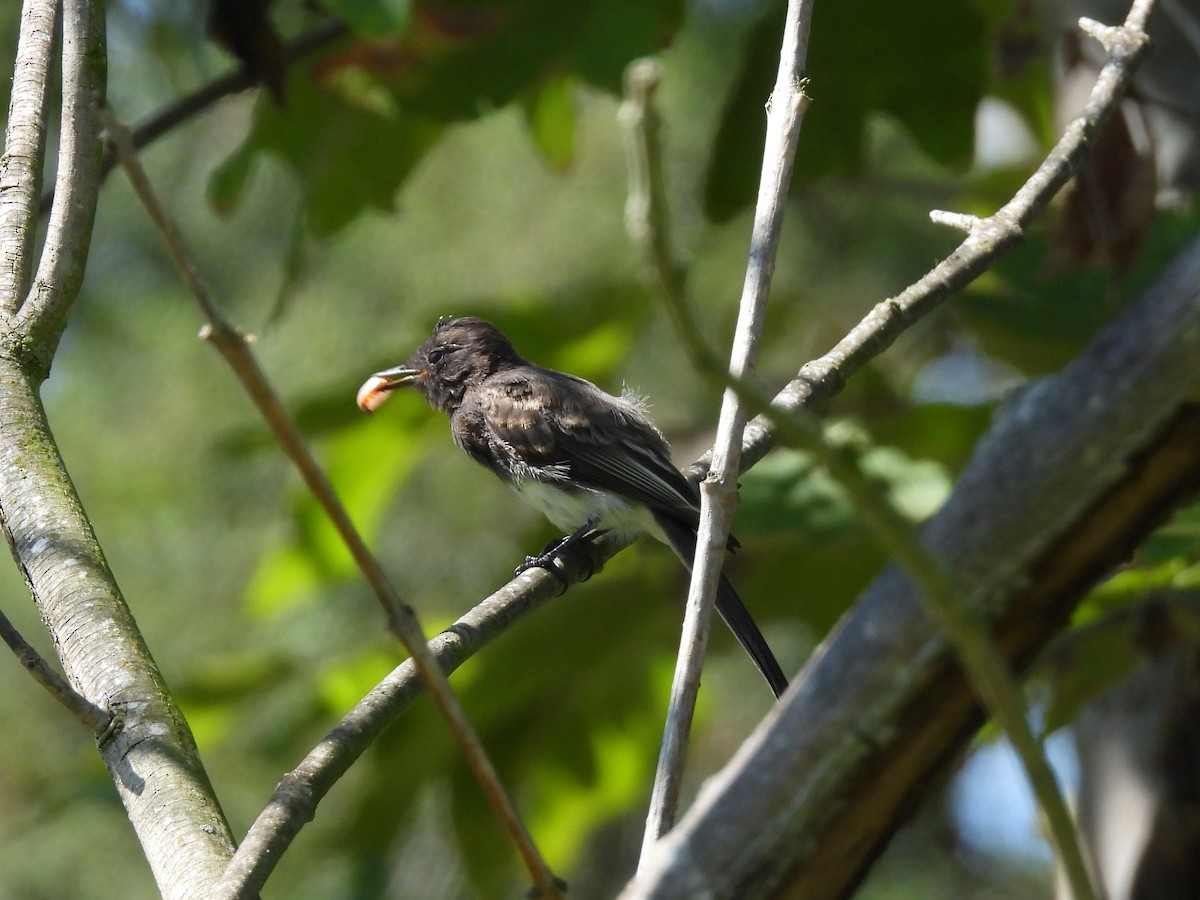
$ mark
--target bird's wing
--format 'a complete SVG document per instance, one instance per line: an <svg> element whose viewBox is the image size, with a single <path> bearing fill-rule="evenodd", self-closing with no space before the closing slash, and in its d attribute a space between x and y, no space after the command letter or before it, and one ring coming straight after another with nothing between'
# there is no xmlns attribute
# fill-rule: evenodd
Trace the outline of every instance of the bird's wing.
<svg viewBox="0 0 1200 900"><path fill-rule="evenodd" d="M563 373L541 370L547 377L532 382L519 377L519 371L489 392L482 408L490 430L522 460L535 466L554 466L568 482L586 489L610 491L691 522L697 519L699 498L697 490L671 462L667 443L643 412L633 403L609 395L587 381Z"/></svg>

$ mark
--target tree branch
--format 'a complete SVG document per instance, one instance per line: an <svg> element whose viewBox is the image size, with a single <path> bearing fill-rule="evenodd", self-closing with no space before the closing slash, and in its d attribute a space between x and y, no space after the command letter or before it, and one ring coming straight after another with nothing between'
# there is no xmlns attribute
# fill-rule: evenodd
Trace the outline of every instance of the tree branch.
<svg viewBox="0 0 1200 900"><path fill-rule="evenodd" d="M43 687L78 720L99 737L108 731L114 720L113 716L81 695L29 644L6 616L0 611L0 637L14 653L19 661L39 684Z"/></svg>
<svg viewBox="0 0 1200 900"><path fill-rule="evenodd" d="M1109 54L1083 111L1070 125L1045 160L1008 203L990 217L979 219L936 211L930 214L935 221L946 225L948 216L958 219L951 224L972 226L967 238L933 269L899 294L878 303L845 337L823 356L806 364L795 378L777 395L773 403L786 409L798 409L837 395L848 378L889 347L902 333L978 277L1021 241L1024 228L1037 216L1080 167L1098 133L1117 106L1148 47L1144 27L1154 0L1136 0L1124 25L1107 33ZM751 438L744 450L744 465L753 465L777 444L770 421L762 416L746 426ZM701 469L707 464L707 456L698 462Z"/></svg>
<svg viewBox="0 0 1200 900"><path fill-rule="evenodd" d="M41 186L50 83L49 69L57 30L59 3L55 0L27 0L23 8L13 79L3 158L0 162L0 258L5 262L0 268L0 314L7 316L15 313L24 299L32 269L33 231L36 218L35 199Z"/></svg>
<svg viewBox="0 0 1200 900"><path fill-rule="evenodd" d="M303 825L312 819L318 804L338 780L386 728L424 691L424 685L411 659L398 666L355 706L293 770L282 778L271 799L251 827L212 896L224 900L254 897ZM525 616L559 595L560 582L544 570L530 569L473 608L448 629L430 640L429 649L447 675ZM589 575L592 566L580 553L564 559L563 576L574 582ZM591 547L610 554L622 545L609 533L595 540Z"/></svg>
<svg viewBox="0 0 1200 900"><path fill-rule="evenodd" d="M58 198L51 208L46 238L34 282L13 323L37 352L37 361L47 373L70 309L83 278L95 216L96 198L80 203L77 187L100 183L100 146L96 143L106 87L106 62L103 49L87 42L92 10L76 2L63 6L62 109L56 180Z"/></svg>
<svg viewBox="0 0 1200 900"><path fill-rule="evenodd" d="M81 278L100 186L100 140L97 121L105 83L104 3L63 0L62 114L58 180L61 203L56 203L35 288L17 316L8 316L0 327L0 519L17 564L50 631L70 683L91 705L116 712L119 728L104 735L100 750L164 898L203 897L233 851L232 837L198 757L191 734L173 703L114 580L54 443L38 393ZM14 219L5 222L4 250L21 245L14 235L24 224ZM44 166L44 147L35 161L36 170ZM29 0L27 11L43 5Z"/></svg>
<svg viewBox="0 0 1200 900"><path fill-rule="evenodd" d="M725 390L709 474L702 480L700 525L671 699L639 861L639 870L648 864L656 841L672 826L678 802L678 795L716 593L737 498L737 478L742 436L747 417L736 391ZM764 160L752 231L750 251L729 368L733 377L744 378L752 373L757 357L801 120L807 105L803 82L812 4L807 0L789 0L776 84L769 100ZM630 69L627 121L640 127L632 140L631 167L635 174L627 216L635 241L641 238L671 316L683 331L692 326L686 310L683 274L671 256L656 115L651 107L652 73L643 67ZM692 341L684 341L694 356L704 356L693 326Z"/></svg>

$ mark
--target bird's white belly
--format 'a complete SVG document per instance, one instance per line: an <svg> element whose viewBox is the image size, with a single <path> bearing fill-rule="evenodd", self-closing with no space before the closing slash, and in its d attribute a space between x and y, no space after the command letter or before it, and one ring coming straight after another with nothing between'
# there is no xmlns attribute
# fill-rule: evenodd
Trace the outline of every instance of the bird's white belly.
<svg viewBox="0 0 1200 900"><path fill-rule="evenodd" d="M576 488L564 488L530 479L510 485L525 501L545 515L553 524L567 532L572 532L591 519L596 519L598 529L644 533L658 531L649 510L640 504L634 504L617 494Z"/></svg>

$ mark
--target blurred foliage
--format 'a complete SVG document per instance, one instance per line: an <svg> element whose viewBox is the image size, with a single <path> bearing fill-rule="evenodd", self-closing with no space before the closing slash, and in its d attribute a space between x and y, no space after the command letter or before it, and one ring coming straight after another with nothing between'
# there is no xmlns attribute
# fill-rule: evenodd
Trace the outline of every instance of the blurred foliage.
<svg viewBox="0 0 1200 900"><path fill-rule="evenodd" d="M715 345L729 336L736 312L781 4L623 0L335 1L356 32L290 70L283 107L247 93L180 127L144 157L227 314L257 335L261 358L401 592L434 631L505 582L514 565L554 532L453 447L444 419L408 395L367 419L352 404L365 375L404 358L442 313L492 317L532 360L647 395L682 464L706 450L720 400L689 368L642 277L623 229L624 167L614 92L630 58L662 50L669 189L696 316ZM218 357L194 337L199 320L126 186L116 176L104 190L86 285L44 395L62 451L128 599L191 724L236 834L242 834L278 781L366 690L404 657L338 543ZM1018 91L991 63L996 40L1022 34L1006 1L885 7L850 1L817 6L809 70L811 95L760 368L776 386L837 340L876 300L898 291L954 245L955 236L927 224L929 207L990 210L1021 182L1028 168L983 172L970 167L975 103L986 90L1017 98L1044 140L1049 87L1024 68ZM686 581L669 552L640 546L508 633L455 674L454 683L539 840L578 898L611 896L630 873L669 686ZM831 408L841 427L858 430L873 474L914 521L936 509L1008 386L962 370L971 358L997 361L1019 379L1060 367L1195 227L1195 216L1163 217L1129 279L1049 269L1046 230L1035 225L1025 246L853 379ZM514 858L429 704L417 702L324 801L263 896L325 898L516 896L523 888ZM132 899L155 893L93 747L12 663L0 710L13 727L0 747L0 897L95 898L97 883ZM835 486L801 454L778 451L745 475L730 574L792 672L887 560ZM111 99L121 115L137 120L233 64L203 38L203 5L111 2ZM770 708L770 696L727 634L717 630L697 721L689 796ZM876 896L967 896L992 890L921 839L903 838L881 867ZM1110 610L1196 570L1194 516L1177 521L1092 599ZM16 572L8 572L5 611L47 652L50 647ZM931 378L979 383L971 404L917 401L913 388ZM280 35L292 35L316 20L308 5L275 3L270 12ZM13 3L0 9L0 46L11 61L18 18Z"/></svg>
<svg viewBox="0 0 1200 900"><path fill-rule="evenodd" d="M947 5L934 0L898 5L873 3L868 0L848 0L815 8L807 72L811 80L806 92L814 99L804 121L805 137L797 151L795 184L801 185L835 174L854 173L860 171L868 113L885 111L909 127L924 152L943 163L964 166L971 159L973 112L986 84L986 20L970 2ZM753 201L758 183L757 169L744 161L762 158L765 130L763 103L776 81L779 42L786 4L776 0L749 34L737 82L727 97L706 186L706 211L720 222Z"/></svg>

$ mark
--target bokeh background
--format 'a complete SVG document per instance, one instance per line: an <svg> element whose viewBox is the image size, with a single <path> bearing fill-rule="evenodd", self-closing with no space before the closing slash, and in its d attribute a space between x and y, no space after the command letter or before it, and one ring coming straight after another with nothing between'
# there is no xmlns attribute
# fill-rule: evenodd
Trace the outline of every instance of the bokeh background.
<svg viewBox="0 0 1200 900"><path fill-rule="evenodd" d="M417 3L331 3L361 30L292 70L281 107L254 90L226 99L154 144L142 155L223 311L244 330L399 589L433 633L506 581L514 565L553 536L552 529L452 446L445 421L413 396L399 396L370 418L354 407L354 391L369 373L402 360L444 313L488 316L534 361L646 395L682 466L708 448L721 398L687 365L624 229L626 170L618 107L622 68L637 55L661 52L663 133L675 238L695 314L714 347L729 341L743 273L767 92L776 66L781 4L751 0ZM123 179L114 172L102 195L86 282L43 395L57 439L115 574L191 727L236 834L242 835L279 780L364 692L403 658L374 601L220 358L196 336L201 320ZM1062 14L1011 0L891 5L845 0L818 5L813 27L810 96L761 358L762 381L776 387L831 345L877 301L905 287L954 246L958 235L929 224L929 208L987 213L1008 198L1053 141L1058 87L1051 62ZM546 854L579 898L612 896L632 871L668 693L686 580L668 551L639 545L469 661L452 680ZM1061 210L1034 229L1021 249L855 377L828 412L869 447L872 471L914 521L934 511L1005 393L1062 365L1197 225L1183 185L1169 210L1153 212L1162 189L1140 196L1116 243L1081 250L1061 237ZM523 889L515 860L430 706L418 702L332 792L279 867L264 897L513 897ZM0 898L153 897L155 888L90 740L11 660L0 668ZM792 672L886 560L839 491L799 453L776 452L745 476L735 530L743 547L726 569ZM863 886L863 897L1024 897L1049 890L1049 859L1004 749L986 732L964 776L933 791ZM207 3L111 0L109 100L119 117L135 122L238 64L206 37ZM771 705L770 694L725 632L716 631L701 698L687 793L722 763ZM1147 585L1193 567L1196 516L1184 514L1139 559ZM2 608L42 650L52 649L15 569L0 567ZM275 31L290 37L323 18L308 6L279 0L270 11ZM11 68L19 10L0 8L0 70ZM1128 600L1128 582L1086 608Z"/></svg>

